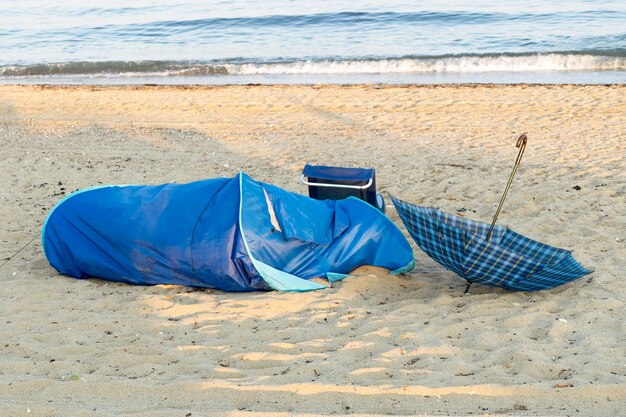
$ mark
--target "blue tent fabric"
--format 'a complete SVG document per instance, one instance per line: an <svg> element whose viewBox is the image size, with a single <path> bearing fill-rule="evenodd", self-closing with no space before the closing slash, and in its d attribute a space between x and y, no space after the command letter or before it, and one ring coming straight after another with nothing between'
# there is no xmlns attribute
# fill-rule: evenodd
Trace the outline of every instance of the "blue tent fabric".
<svg viewBox="0 0 626 417"><path fill-rule="evenodd" d="M243 172L232 178L211 179L185 184L168 184L153 186L106 186L82 190L68 196L55 206L46 219L42 234L44 251L51 265L61 273L78 278L95 277L141 285L170 284L215 288L231 291L244 291L277 289L287 291L307 291L326 287L308 279L315 277L324 277L328 273L346 273L362 265L380 266L399 273L410 270L414 262L410 246L398 228L376 209L356 198L334 201L319 201L288 192L272 185L255 181Z"/></svg>
<svg viewBox="0 0 626 417"><path fill-rule="evenodd" d="M489 241L485 240L491 224L482 223L455 216L433 208L414 205L391 197L402 221L420 248L441 265L465 278L468 282L499 286L511 290L531 291L552 288L590 273L587 269L575 261L570 251L554 247L535 241L502 226L495 226Z"/></svg>

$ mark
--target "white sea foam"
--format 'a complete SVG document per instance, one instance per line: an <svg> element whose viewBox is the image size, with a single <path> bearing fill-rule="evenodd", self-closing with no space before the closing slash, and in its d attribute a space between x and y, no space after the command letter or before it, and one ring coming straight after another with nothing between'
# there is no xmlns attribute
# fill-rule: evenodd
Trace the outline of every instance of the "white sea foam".
<svg viewBox="0 0 626 417"><path fill-rule="evenodd" d="M31 84L57 83L62 84L215 84L268 83L414 83L419 84L442 83L545 83L620 84L626 82L626 55L621 51L604 54L559 53L514 55L475 55L436 57L411 57L382 59L300 60L276 62L206 62L140 61L75 62L24 66L0 66L0 84L26 83Z"/></svg>
<svg viewBox="0 0 626 417"><path fill-rule="evenodd" d="M418 58L366 60L342 60L300 61L285 63L262 63L228 64L224 66L229 74L238 75L289 75L312 74L394 74L429 73L504 72L555 71L626 71L626 57L573 54L538 54L536 55L510 56L463 56L439 58Z"/></svg>

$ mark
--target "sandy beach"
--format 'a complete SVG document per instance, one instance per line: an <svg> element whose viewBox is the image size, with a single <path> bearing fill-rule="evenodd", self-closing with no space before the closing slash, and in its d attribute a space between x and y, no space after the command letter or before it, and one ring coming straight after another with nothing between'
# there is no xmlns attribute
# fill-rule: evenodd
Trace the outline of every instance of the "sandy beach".
<svg viewBox="0 0 626 417"><path fill-rule="evenodd" d="M0 275L0 416L311 416L315 415L542 416L621 416L626 408L626 86L391 86L353 86L95 87L0 86ZM93 279L79 280L58 275L45 259L39 235L47 213L65 194L99 184L154 184L233 176L241 170L255 178L304 195L308 191L297 179L305 163L376 168L378 190L417 204L430 205L477 220L490 222L516 157L515 139L527 131L529 144L498 222L527 236L569 250L592 274L552 290L526 293L476 285L464 296L464 281L430 259L410 240L416 259L416 270L404 276L388 276L384 270L365 266L327 290L298 294L273 292L231 293L174 286L141 287ZM386 212L406 233L392 205Z"/></svg>

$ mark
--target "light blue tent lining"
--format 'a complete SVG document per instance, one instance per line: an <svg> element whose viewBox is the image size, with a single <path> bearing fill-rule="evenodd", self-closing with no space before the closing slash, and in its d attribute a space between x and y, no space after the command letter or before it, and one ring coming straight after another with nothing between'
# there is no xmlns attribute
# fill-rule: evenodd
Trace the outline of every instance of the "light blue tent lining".
<svg viewBox="0 0 626 417"><path fill-rule="evenodd" d="M415 266L415 261L414 259L405 266L394 270L393 270L388 273L391 275L397 275L407 273L413 270Z"/></svg>
<svg viewBox="0 0 626 417"><path fill-rule="evenodd" d="M253 265L266 282L274 289L287 292L304 292L328 288L327 287L312 281L300 278L296 276L280 270L255 259L251 254L250 257Z"/></svg>
<svg viewBox="0 0 626 417"><path fill-rule="evenodd" d="M342 280L345 278L352 277L354 276L350 274L346 274L329 272L326 275L326 276L328 280L331 284L338 281Z"/></svg>

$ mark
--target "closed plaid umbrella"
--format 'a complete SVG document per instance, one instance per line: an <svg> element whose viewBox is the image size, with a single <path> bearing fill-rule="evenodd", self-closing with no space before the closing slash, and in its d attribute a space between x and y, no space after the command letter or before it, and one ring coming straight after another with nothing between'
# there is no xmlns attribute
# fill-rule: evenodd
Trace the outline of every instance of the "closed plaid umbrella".
<svg viewBox="0 0 626 417"><path fill-rule="evenodd" d="M467 290L472 283L500 286L506 289L529 291L551 288L590 273L574 259L570 251L554 247L535 241L513 231L507 227L494 225L509 187L521 159L526 141L526 136L522 135L518 141L520 151L506 189L491 225L462 218L433 208L414 205L391 197L401 219L416 242L429 256L446 268L456 273L468 281Z"/></svg>

